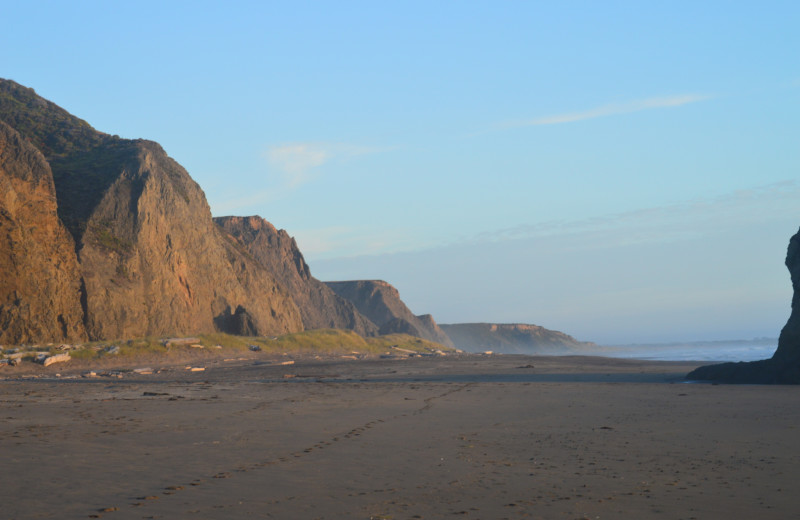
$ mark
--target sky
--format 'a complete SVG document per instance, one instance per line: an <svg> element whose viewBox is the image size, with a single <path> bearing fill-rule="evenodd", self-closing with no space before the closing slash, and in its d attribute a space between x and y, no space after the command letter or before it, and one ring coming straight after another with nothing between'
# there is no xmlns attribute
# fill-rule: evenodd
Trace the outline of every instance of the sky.
<svg viewBox="0 0 800 520"><path fill-rule="evenodd" d="M158 141L204 189L214 216L259 214L295 237L315 277L323 280L382 279L394 284L414 313L431 313L439 323L477 322L532 323L605 344L777 337L790 312L791 282L783 263L788 242L800 225L800 3L789 1L739 2L473 2L467 1L337 2L24 2L0 0L5 25L0 37L0 77L20 82L106 133Z"/></svg>

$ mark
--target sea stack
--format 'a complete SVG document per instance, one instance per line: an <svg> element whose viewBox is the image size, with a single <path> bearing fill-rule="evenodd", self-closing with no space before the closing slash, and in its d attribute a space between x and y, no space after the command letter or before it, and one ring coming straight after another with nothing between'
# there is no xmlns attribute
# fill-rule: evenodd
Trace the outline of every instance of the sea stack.
<svg viewBox="0 0 800 520"><path fill-rule="evenodd" d="M708 380L729 383L774 384L800 384L800 231L790 239L785 262L791 276L793 291L790 316L780 335L778 347L772 358L753 362L727 363L700 367L687 375L688 380Z"/></svg>

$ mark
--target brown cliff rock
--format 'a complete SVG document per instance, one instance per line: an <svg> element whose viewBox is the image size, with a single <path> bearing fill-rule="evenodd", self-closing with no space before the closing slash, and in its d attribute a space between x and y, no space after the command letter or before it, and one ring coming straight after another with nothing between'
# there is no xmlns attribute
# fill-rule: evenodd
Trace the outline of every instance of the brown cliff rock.
<svg viewBox="0 0 800 520"><path fill-rule="evenodd" d="M399 293L396 288L384 281L378 280L360 280L354 281L325 282L336 294L352 302L360 312L380 327L398 318L406 321L410 327L404 326L408 330L417 329L419 337L452 347L453 343L446 333L442 331L430 315L415 316L400 298Z"/></svg>
<svg viewBox="0 0 800 520"><path fill-rule="evenodd" d="M292 298L301 313L304 329L336 328L352 330L363 336L373 336L377 334L378 327L358 311L351 302L338 296L326 285L313 277L294 239L284 230L278 230L270 223L258 216L242 217L229 216L214 218L215 223L260 265L272 274L278 283Z"/></svg>
<svg viewBox="0 0 800 520"><path fill-rule="evenodd" d="M453 341L457 347L469 352L480 352L489 351L512 354L542 354L566 353L577 351L596 346L592 343L579 341L564 333L548 329L537 325L527 324L461 323L463 324L442 324L441 327Z"/></svg>
<svg viewBox="0 0 800 520"><path fill-rule="evenodd" d="M179 164L167 156L155 142L134 141L129 144L136 150L131 161L118 165L118 175L90 215L80 242L79 256L87 294L87 328L92 337L107 338L170 334L193 334L216 331L236 332L227 326L239 307L249 315L250 332L273 334L302 330L299 312L292 301L267 272L236 248L214 224L203 192Z"/></svg>
<svg viewBox="0 0 800 520"><path fill-rule="evenodd" d="M57 215L55 188L50 168L41 153L28 143L12 128L0 121L0 274L0 343L18 344L51 341L78 341L86 338L80 301L80 279L73 241Z"/></svg>
<svg viewBox="0 0 800 520"><path fill-rule="evenodd" d="M10 122L25 138L41 150L52 167L59 214L78 244L78 256L84 289L83 296L87 334L93 339L204 333L233 328L263 335L303 330L301 316L295 304L270 275L214 224L203 192L183 168L152 141L128 140L98 132L82 121L28 89L8 80L0 80L0 120Z"/></svg>
<svg viewBox="0 0 800 520"><path fill-rule="evenodd" d="M753 362L727 363L700 367L686 376L689 380L708 380L729 383L770 384L800 384L800 231L789 240L785 264L790 273L793 289L790 317L781 332L777 349L772 358Z"/></svg>

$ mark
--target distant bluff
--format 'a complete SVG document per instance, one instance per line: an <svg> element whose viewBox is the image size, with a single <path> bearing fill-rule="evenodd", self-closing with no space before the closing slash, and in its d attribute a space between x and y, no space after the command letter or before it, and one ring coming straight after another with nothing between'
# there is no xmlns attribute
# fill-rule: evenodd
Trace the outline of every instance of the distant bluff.
<svg viewBox="0 0 800 520"><path fill-rule="evenodd" d="M491 351L510 354L562 354L579 351L596 346L592 343L582 342L562 332L550 330L540 326L528 324L465 323L460 324L440 324L441 329L453 340L456 347L469 352L478 352Z"/></svg>
<svg viewBox="0 0 800 520"><path fill-rule="evenodd" d="M436 323L431 315L415 316L401 299L398 290L390 284L381 280L356 280L349 281L326 282L327 286L331 288L337 295L353 303L357 309L379 327L379 334L404 333L413 335L448 346L452 347L453 343L447 335Z"/></svg>
<svg viewBox="0 0 800 520"><path fill-rule="evenodd" d="M781 332L777 349L771 359L751 362L727 363L700 367L686 376L689 380L707 380L732 383L769 384L800 384L800 230L789 241L785 263L790 273L793 289L790 317Z"/></svg>

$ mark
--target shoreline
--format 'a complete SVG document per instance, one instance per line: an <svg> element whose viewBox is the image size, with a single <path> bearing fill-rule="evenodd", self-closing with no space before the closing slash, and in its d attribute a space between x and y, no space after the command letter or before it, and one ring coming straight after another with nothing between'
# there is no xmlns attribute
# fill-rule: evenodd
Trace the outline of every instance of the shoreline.
<svg viewBox="0 0 800 520"><path fill-rule="evenodd" d="M122 377L6 379L0 382L0 447L5 455L0 487L4 492L4 513L8 519L103 518L107 520L190 518L206 519L295 518L339 519L496 518L698 518L715 520L742 517L781 519L792 515L796 506L791 486L800 476L800 452L796 440L800 414L800 387L679 384L673 375L686 373L697 364L586 357L551 357L466 355L429 358L346 360L297 359L294 365L274 365L253 358L210 366L203 372L191 372L177 365L157 373ZM524 380L526 374L551 380Z"/></svg>

